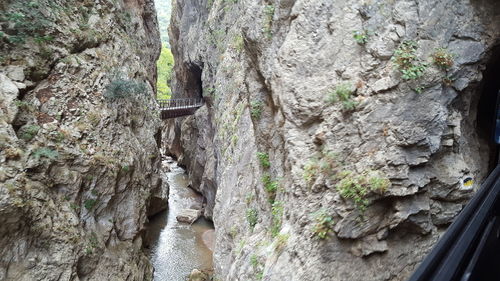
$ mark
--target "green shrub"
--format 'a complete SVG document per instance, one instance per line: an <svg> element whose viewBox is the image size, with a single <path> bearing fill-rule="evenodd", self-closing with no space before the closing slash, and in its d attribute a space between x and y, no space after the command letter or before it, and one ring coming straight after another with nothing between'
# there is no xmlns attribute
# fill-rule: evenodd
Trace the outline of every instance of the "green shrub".
<svg viewBox="0 0 500 281"><path fill-rule="evenodd" d="M32 154L34 157L37 160L43 157L49 159L54 160L59 156L58 152L52 149L44 147L45 148L40 148L35 150Z"/></svg>
<svg viewBox="0 0 500 281"><path fill-rule="evenodd" d="M40 129L40 126L36 125L27 125L23 127L22 127L20 131L20 138L26 141L29 141L33 139L38 133Z"/></svg>
<svg viewBox="0 0 500 281"><path fill-rule="evenodd" d="M276 237L276 244L275 248L276 250L280 250L284 248L286 245L290 236L289 234L278 234Z"/></svg>
<svg viewBox="0 0 500 281"><path fill-rule="evenodd" d="M279 233L281 229L282 223L283 207L283 203L277 201L273 203L272 208L272 215L271 234L272 237L276 237Z"/></svg>
<svg viewBox="0 0 500 281"><path fill-rule="evenodd" d="M106 91L103 97L110 99L119 99L135 97L140 97L146 95L147 91L146 83L133 80L128 80L119 78L115 78L106 88Z"/></svg>
<svg viewBox="0 0 500 281"><path fill-rule="evenodd" d="M252 209L247 209L246 214L247 221L252 231L257 223L258 219L258 211L254 208L250 208Z"/></svg>
<svg viewBox="0 0 500 281"><path fill-rule="evenodd" d="M338 174L338 178L340 181L334 186L343 198L352 200L359 211L364 212L369 204L370 203L367 197L371 192L381 193L385 192L391 183L385 176L381 176L378 172L371 171L360 174L350 171L344 171Z"/></svg>
<svg viewBox="0 0 500 281"><path fill-rule="evenodd" d="M49 7L44 7L35 1L19 1L21 2L11 4L8 11L4 12L0 12L0 24L7 23L11 28L2 32L3 36L1 37L6 37L9 43L14 44L24 44L29 38L35 38L37 42L41 41L48 41L53 39L51 36L43 35L52 24L51 19L47 17L44 11Z"/></svg>
<svg viewBox="0 0 500 281"><path fill-rule="evenodd" d="M417 57L416 53L418 46L416 42L407 40L401 43L397 50L395 52L392 60L402 74L402 78L405 80L414 80L420 78L424 73L427 67L427 64L423 62Z"/></svg>
<svg viewBox="0 0 500 281"><path fill-rule="evenodd" d="M275 12L275 8L274 5L270 4L272 5L266 5L264 8L264 15L263 30L267 37L270 38L272 37L272 24Z"/></svg>
<svg viewBox="0 0 500 281"><path fill-rule="evenodd" d="M368 34L367 32L363 30L364 31L354 31L353 33L353 37L358 44L363 45L367 43L368 39Z"/></svg>
<svg viewBox="0 0 500 281"><path fill-rule="evenodd" d="M252 101L251 104L251 114L252 118L257 119L257 120L261 118L261 116L263 109L263 102L259 101Z"/></svg>
<svg viewBox="0 0 500 281"><path fill-rule="evenodd" d="M252 254L250 258L250 263L256 273L255 272L255 277L257 280L261 280L263 277L263 270L260 268L264 266L263 265L261 261L259 259L255 254Z"/></svg>
<svg viewBox="0 0 500 281"><path fill-rule="evenodd" d="M312 184L315 181L319 174L322 174L330 177L331 176L335 175L337 168L340 166L336 159L337 155L334 153L326 150L322 150L318 155L312 157L308 160L304 166L303 178L308 184Z"/></svg>
<svg viewBox="0 0 500 281"><path fill-rule="evenodd" d="M262 177L262 181L264 185L264 189L271 195L274 195L276 192L279 186L279 182L275 180L272 180L271 175L267 173Z"/></svg>
<svg viewBox="0 0 500 281"><path fill-rule="evenodd" d="M233 46L238 52L242 52L244 49L244 40L242 35L240 34L239 34L235 36L233 42Z"/></svg>
<svg viewBox="0 0 500 281"><path fill-rule="evenodd" d="M449 70L453 65L454 64L453 57L453 56L447 49L443 48L437 48L433 54L432 55L433 63L445 71Z"/></svg>
<svg viewBox="0 0 500 281"><path fill-rule="evenodd" d="M84 207L88 210L90 211L97 203L98 201L95 199L88 199L84 201Z"/></svg>
<svg viewBox="0 0 500 281"><path fill-rule="evenodd" d="M354 110L357 106L358 104L353 98L353 93L352 86L348 83L341 83L333 90L329 93L327 98L328 102L332 103L341 102L342 106L345 111L350 111Z"/></svg>
<svg viewBox="0 0 500 281"><path fill-rule="evenodd" d="M259 160L262 167L267 169L268 168L270 167L269 155L267 153L257 152L257 156Z"/></svg>
<svg viewBox="0 0 500 281"><path fill-rule="evenodd" d="M315 237L319 239L326 239L333 230L334 222L332 216L328 214L326 210L321 210L313 214L314 218L314 222L315 222L312 230L313 234L313 237Z"/></svg>

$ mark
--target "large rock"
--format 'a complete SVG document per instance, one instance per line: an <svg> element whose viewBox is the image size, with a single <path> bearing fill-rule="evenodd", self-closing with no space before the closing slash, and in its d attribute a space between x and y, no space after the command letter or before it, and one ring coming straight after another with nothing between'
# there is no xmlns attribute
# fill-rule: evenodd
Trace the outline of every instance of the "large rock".
<svg viewBox="0 0 500 281"><path fill-rule="evenodd" d="M160 49L159 34L152 0L102 1L3 1L0 7L0 14L23 14L19 24L6 23L6 17L1 17L0 72L0 280L152 280L153 269L142 249L141 237L147 217L148 204L160 196L156 191L161 186L159 149L155 140L160 124L158 116L149 110L155 106L156 65Z"/></svg>
<svg viewBox="0 0 500 281"><path fill-rule="evenodd" d="M443 0L357 1L326 0L216 1L175 0L170 37L176 64L173 88L176 97L204 97L207 104L194 115L168 122L164 137L167 150L176 155L189 170L193 185L206 199L206 213L213 214L216 233L214 259L216 275L222 280L249 280L261 275L264 280L406 280L449 223L479 186L463 187L463 180L470 177L478 184L488 172L490 156L488 142L479 132L476 119L484 70L496 49L500 32L499 7L496 1ZM361 189L361 199L353 191L340 194L338 171L351 171L351 180L371 171L378 171L382 177L392 180L388 189L374 194ZM396 49L405 40L414 41L419 45L414 55L428 65L424 75L416 80L404 80L393 59ZM436 48L447 48L454 58L452 67L445 71L431 62ZM316 237L325 225L317 224L323 218L333 222L326 231L332 237L326 242ZM339 101L338 95L344 95L349 88L353 100ZM354 32L367 35L365 40L354 40Z"/></svg>
<svg viewBox="0 0 500 281"><path fill-rule="evenodd" d="M176 217L177 221L191 224L195 222L201 215L201 210L189 209L181 209Z"/></svg>

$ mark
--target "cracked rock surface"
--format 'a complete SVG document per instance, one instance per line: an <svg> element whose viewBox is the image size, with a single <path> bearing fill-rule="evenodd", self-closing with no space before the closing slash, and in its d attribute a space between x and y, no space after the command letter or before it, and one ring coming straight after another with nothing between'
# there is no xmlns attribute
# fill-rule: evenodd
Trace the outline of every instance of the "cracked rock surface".
<svg viewBox="0 0 500 281"><path fill-rule="evenodd" d="M252 280L262 275L265 280L405 280L472 195L488 172L489 148L487 140L478 134L476 119L483 75L499 39L500 7L496 1L445 0L357 1L316 0L222 1L175 0L170 35L176 63L173 91L178 97L204 97L207 105L192 116L169 122L164 131L165 148L187 166L194 187L206 197L205 215L213 218L216 230L215 270L220 280ZM417 79L406 80L397 64L397 51L402 44L415 45L413 64L426 64L424 74ZM433 63L433 56L439 47L452 54L453 64L445 69ZM318 238L318 218L332 220L319 226L328 228L326 240ZM468 176L474 179L474 185L466 187L463 183ZM351 97L342 101L338 95L349 92ZM353 38L354 33L366 36Z"/></svg>
<svg viewBox="0 0 500 281"><path fill-rule="evenodd" d="M0 280L32 281L41 280L152 280L152 268L142 249L141 235L147 216L149 203L162 197L162 182L159 176L159 152L155 137L160 125L158 116L154 114L156 75L155 61L159 55L160 44L153 1L128 0L124 1L53 1L41 0L37 1L3 1L0 5L0 252Z"/></svg>

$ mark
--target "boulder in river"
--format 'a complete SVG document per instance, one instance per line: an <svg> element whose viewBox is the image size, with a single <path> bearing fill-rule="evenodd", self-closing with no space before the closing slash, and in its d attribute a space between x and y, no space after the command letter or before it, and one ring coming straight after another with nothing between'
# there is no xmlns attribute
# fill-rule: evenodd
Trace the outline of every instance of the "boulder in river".
<svg viewBox="0 0 500 281"><path fill-rule="evenodd" d="M189 276L188 281L208 281L209 279L209 275L197 269L193 269L190 275Z"/></svg>
<svg viewBox="0 0 500 281"><path fill-rule="evenodd" d="M191 209L182 209L176 217L177 221L182 222L188 223L192 223L196 221L201 215L201 210Z"/></svg>

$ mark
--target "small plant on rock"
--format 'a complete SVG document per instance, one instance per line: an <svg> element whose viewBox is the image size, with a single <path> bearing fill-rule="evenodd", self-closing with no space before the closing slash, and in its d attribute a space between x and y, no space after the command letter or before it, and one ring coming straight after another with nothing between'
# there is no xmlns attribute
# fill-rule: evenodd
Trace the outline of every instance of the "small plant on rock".
<svg viewBox="0 0 500 281"><path fill-rule="evenodd" d="M26 141L29 141L33 139L38 133L40 129L40 126L36 125L27 125L21 128L20 138Z"/></svg>
<svg viewBox="0 0 500 281"><path fill-rule="evenodd" d="M106 91L104 97L111 99L119 99L144 96L147 92L147 88L145 83L133 80L122 79L120 78L116 78L106 87Z"/></svg>
<svg viewBox="0 0 500 281"><path fill-rule="evenodd" d="M392 60L402 74L402 78L405 80L414 80L420 78L424 73L427 68L427 63L422 62L417 56L416 51L417 53L418 46L415 41L408 40L401 43L401 44L395 52Z"/></svg>
<svg viewBox="0 0 500 281"><path fill-rule="evenodd" d="M267 153L257 152L257 156L259 160L262 167L267 169L268 168L270 167L269 155Z"/></svg>
<svg viewBox="0 0 500 281"><path fill-rule="evenodd" d="M90 211L97 203L97 200L95 199L88 199L84 201L84 206L86 209Z"/></svg>
<svg viewBox="0 0 500 281"><path fill-rule="evenodd" d="M271 178L270 174L266 173L262 178L262 181L264 185L264 189L268 192L271 197L273 198L279 186L279 182Z"/></svg>
<svg viewBox="0 0 500 281"><path fill-rule="evenodd" d="M364 31L354 31L353 33L353 37L356 42L361 45L363 45L367 43L368 41L368 34L367 32L363 30Z"/></svg>
<svg viewBox="0 0 500 281"><path fill-rule="evenodd" d="M46 158L52 160L56 159L59 155L58 152L52 149L44 147L45 148L40 148L35 150L32 154L37 160L41 158Z"/></svg>
<svg viewBox="0 0 500 281"><path fill-rule="evenodd" d="M319 239L326 239L333 230L334 222L332 216L328 214L326 210L323 209L313 214L314 220L314 224L312 229L313 235L313 237L315 237Z"/></svg>
<svg viewBox="0 0 500 281"><path fill-rule="evenodd" d="M315 181L319 174L323 174L327 176L333 176L340 165L336 159L336 154L327 150L323 150L313 157L308 160L308 161L304 166L303 178L309 185Z"/></svg>
<svg viewBox="0 0 500 281"><path fill-rule="evenodd" d="M335 87L335 89L331 91L328 95L327 101L331 103L341 102L344 110L346 111L350 111L354 110L357 106L358 104L353 98L353 92L351 85L348 83L342 83Z"/></svg>
<svg viewBox="0 0 500 281"><path fill-rule="evenodd" d="M367 198L370 192L381 193L385 192L391 183L385 176L381 176L378 172L371 171L360 174L350 171L343 171L336 176L341 180L335 186L336 189L343 198L352 200L359 211L363 213L366 209L370 202Z"/></svg>
<svg viewBox="0 0 500 281"><path fill-rule="evenodd" d="M273 203L272 208L272 215L271 234L272 237L276 237L279 233L281 229L282 223L283 207L283 203L277 201Z"/></svg>
<svg viewBox="0 0 500 281"><path fill-rule="evenodd" d="M437 48L433 54L432 55L433 63L440 68L445 71L447 71L454 65L453 56L447 49L443 48Z"/></svg>
<svg viewBox="0 0 500 281"><path fill-rule="evenodd" d="M261 101L252 101L250 105L251 106L251 110L250 108L252 118L257 119L257 120L261 118L261 116L263 109L263 102Z"/></svg>
<svg viewBox="0 0 500 281"><path fill-rule="evenodd" d="M246 214L247 221L252 231L257 223L258 219L258 211L254 208L250 208L252 209L247 209Z"/></svg>
<svg viewBox="0 0 500 281"><path fill-rule="evenodd" d="M275 249L279 251L283 249L286 245L290 236L289 234L279 234L276 236L276 240Z"/></svg>
<svg viewBox="0 0 500 281"><path fill-rule="evenodd" d="M274 5L266 5L264 8L264 15L263 30L269 39L270 38L272 37L272 23L275 12L275 8Z"/></svg>

